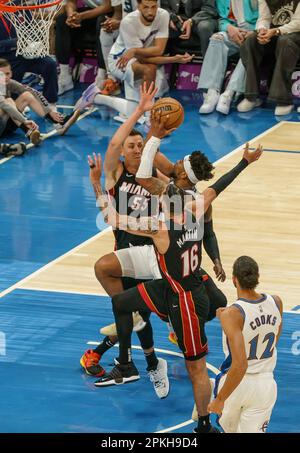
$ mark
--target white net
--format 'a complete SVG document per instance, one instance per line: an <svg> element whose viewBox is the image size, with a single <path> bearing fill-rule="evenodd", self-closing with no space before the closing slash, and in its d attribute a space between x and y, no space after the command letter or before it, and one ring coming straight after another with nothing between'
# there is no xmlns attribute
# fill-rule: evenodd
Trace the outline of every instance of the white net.
<svg viewBox="0 0 300 453"><path fill-rule="evenodd" d="M62 6L63 2L61 1L43 8L31 9L22 9L12 12L3 11L2 13L4 17L10 21L16 30L17 38L17 55L21 55L26 58L31 59L49 55L49 34L51 25L56 14ZM6 3L7 6L26 7L34 5L47 5L52 0L13 0Z"/></svg>

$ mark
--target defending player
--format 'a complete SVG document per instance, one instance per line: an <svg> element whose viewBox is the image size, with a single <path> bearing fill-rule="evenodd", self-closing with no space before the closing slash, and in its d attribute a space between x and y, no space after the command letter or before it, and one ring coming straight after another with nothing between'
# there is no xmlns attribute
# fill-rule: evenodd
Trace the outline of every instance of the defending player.
<svg viewBox="0 0 300 453"><path fill-rule="evenodd" d="M245 168L260 157L262 150L260 146L252 154L246 145L242 161L210 187L204 191L200 201L194 200L186 204L185 199L186 193L171 183L167 186L162 197L162 204L165 217L164 221L156 221L156 229L153 225L153 218L147 220L149 226L147 231L141 229L145 223L141 224L136 219L118 215L114 209L110 221L134 234L145 236L153 240L162 276L162 280L146 282L113 297L113 308L116 322L119 341L119 352L118 363L108 374L96 381L95 386L103 386L126 383L132 381L137 372L136 368L131 359L131 347L132 319L131 312L137 310L144 313L155 312L160 317L165 320L169 318L178 339L178 344L184 355L187 369L193 386L194 396L199 416L197 432L214 432L210 424L207 408L210 399L211 389L206 366L207 342L205 332L205 322L207 318L209 309L209 302L200 275L199 269L201 257L199 246L200 234L200 220L203 216L203 204L205 212L213 201L238 175ZM179 210L174 210L168 202L174 194L183 199ZM186 222L186 216L192 216L196 221L192 227Z"/></svg>
<svg viewBox="0 0 300 453"><path fill-rule="evenodd" d="M144 143L142 135L137 131L133 130L136 121L144 111L151 108L153 104L152 100L156 92L153 84L148 90L144 87L139 107L135 113L120 127L112 139L107 150L104 163L105 181L105 186L110 198L114 200L118 212L128 215L133 213L137 218L150 215L151 205L151 194L140 186L134 178L139 166ZM148 365L147 370L159 398L167 397L169 390L169 384L167 376L167 361L161 358L157 358L154 350L153 333L149 319L146 317L146 326L143 321L143 329L138 334L145 356ZM141 245L147 249L153 245L151 238L138 237L122 230L115 229L116 250L111 255L120 276L122 276L121 266L130 266L127 253L122 252L135 246ZM81 359L80 363L89 375L102 376L105 372L99 363L101 356L118 341L117 335L107 335L99 346L92 350L87 350ZM142 274L137 281L132 274L128 279L106 279L104 285L99 276L96 266L96 276L103 285L106 291L111 297L121 292L125 289L135 286L144 278ZM89 162L91 168L91 173L94 190L97 198L103 193L100 185L101 167L100 156L93 161L90 157ZM119 160L122 153L124 157L124 161ZM152 168L153 173L156 177L157 172ZM138 372L134 379L139 379Z"/></svg>
<svg viewBox="0 0 300 453"><path fill-rule="evenodd" d="M209 411L220 415L219 423L226 433L261 433L266 431L277 396L277 387L273 374L276 365L277 353L276 348L282 328L282 316L283 306L280 297L258 292L255 289L259 282L259 269L257 263L251 258L247 256L241 256L234 262L232 281L237 290L238 300L231 306L225 309L221 309L218 313L226 339L224 343L224 352L227 357L221 367L221 372L216 378L215 399L209 404Z"/></svg>

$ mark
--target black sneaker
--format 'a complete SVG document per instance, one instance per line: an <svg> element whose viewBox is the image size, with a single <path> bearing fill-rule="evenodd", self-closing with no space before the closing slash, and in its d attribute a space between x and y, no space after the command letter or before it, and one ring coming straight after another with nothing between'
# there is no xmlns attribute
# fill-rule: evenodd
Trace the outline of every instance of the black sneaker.
<svg viewBox="0 0 300 453"><path fill-rule="evenodd" d="M210 431L209 429L208 433L221 433L221 431L217 428L213 426L211 426ZM200 433L198 432L198 428L194 428L193 431L196 434L203 434L205 433Z"/></svg>
<svg viewBox="0 0 300 453"><path fill-rule="evenodd" d="M95 386L101 386L120 385L126 383L135 381L140 378L139 373L134 364L131 362L125 365L117 364L110 372L106 374L94 383Z"/></svg>

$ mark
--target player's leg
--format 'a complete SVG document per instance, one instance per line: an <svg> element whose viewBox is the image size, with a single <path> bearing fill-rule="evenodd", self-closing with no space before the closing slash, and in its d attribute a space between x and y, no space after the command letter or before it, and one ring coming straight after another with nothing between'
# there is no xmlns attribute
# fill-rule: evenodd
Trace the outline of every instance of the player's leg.
<svg viewBox="0 0 300 453"><path fill-rule="evenodd" d="M107 374L94 383L97 386L104 386L117 384L121 384L139 379L139 374L131 358L131 338L133 327L132 312L137 310L146 314L150 314L150 310L144 302L137 288L132 288L112 297L113 310L116 322L119 342L119 354L116 366Z"/></svg>
<svg viewBox="0 0 300 453"><path fill-rule="evenodd" d="M211 386L207 370L205 357L208 351L207 340L205 332L205 323L209 308L209 302L203 284L196 291L183 293L178 295L173 294L170 290L168 297L172 300L168 302L170 320L174 329L178 341L178 345L184 355L186 367L193 387L193 392L198 414L198 425L195 432L215 432L210 423L210 419L207 408L211 395Z"/></svg>
<svg viewBox="0 0 300 453"><path fill-rule="evenodd" d="M273 408L276 402L277 396L277 386L276 382L272 376L268 377L263 374L258 374L256 375L246 375L245 384L245 388L247 392L247 404L244 405L242 410L238 427L236 432L241 433L265 433L269 424Z"/></svg>

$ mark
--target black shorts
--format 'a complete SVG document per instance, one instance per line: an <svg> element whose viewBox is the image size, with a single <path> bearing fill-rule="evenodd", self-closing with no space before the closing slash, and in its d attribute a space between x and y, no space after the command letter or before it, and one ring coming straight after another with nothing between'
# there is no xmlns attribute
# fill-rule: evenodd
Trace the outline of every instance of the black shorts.
<svg viewBox="0 0 300 453"><path fill-rule="evenodd" d="M209 302L203 283L196 290L184 292L178 294L173 292L166 281L162 279L146 282L138 285L138 290L145 303L151 311L156 313L159 317L165 321L170 320L178 341L178 345L183 353L186 360L197 360L205 356L208 351L207 338L205 332L205 324L209 310Z"/></svg>
<svg viewBox="0 0 300 453"><path fill-rule="evenodd" d="M207 319L209 321L215 318L217 309L221 307L227 307L227 299L225 295L216 285L211 277L201 268L200 271L206 292L209 299L209 313Z"/></svg>

